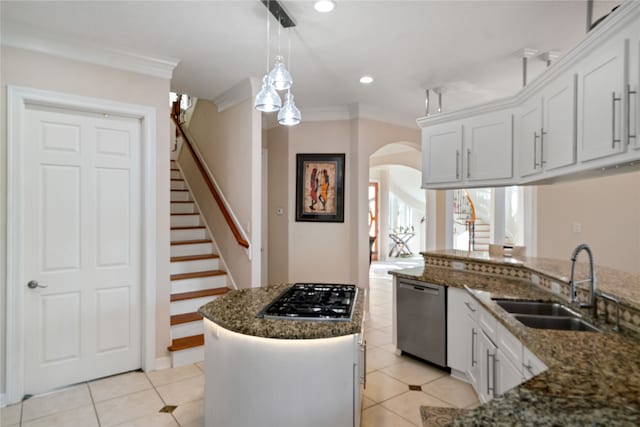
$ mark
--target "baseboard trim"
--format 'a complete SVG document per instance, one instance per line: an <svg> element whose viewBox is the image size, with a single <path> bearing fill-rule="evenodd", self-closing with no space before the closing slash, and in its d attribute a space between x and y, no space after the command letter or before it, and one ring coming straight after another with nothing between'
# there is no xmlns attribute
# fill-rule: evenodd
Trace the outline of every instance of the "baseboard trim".
<svg viewBox="0 0 640 427"><path fill-rule="evenodd" d="M156 358L155 363L155 369L153 370L158 370L167 369L171 367L171 357L167 356L165 357Z"/></svg>
<svg viewBox="0 0 640 427"><path fill-rule="evenodd" d="M0 408L7 406L6 398L6 394L4 393L0 393Z"/></svg>
<svg viewBox="0 0 640 427"><path fill-rule="evenodd" d="M455 378L462 381L466 383L470 383L469 379L465 373L452 368L451 369L451 377Z"/></svg>

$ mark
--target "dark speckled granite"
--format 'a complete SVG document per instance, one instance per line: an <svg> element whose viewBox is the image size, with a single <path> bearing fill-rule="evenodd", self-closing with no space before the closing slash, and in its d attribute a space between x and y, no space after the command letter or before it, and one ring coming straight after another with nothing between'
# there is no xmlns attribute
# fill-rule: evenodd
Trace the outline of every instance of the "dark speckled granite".
<svg viewBox="0 0 640 427"><path fill-rule="evenodd" d="M605 332L597 333L544 330L525 327L487 297L502 297L518 299L558 300L558 297L525 281L458 271L445 268L429 267L403 270L392 272L398 276L461 288L465 286L490 293L473 292L480 303L487 309L550 368L546 371L499 397L457 419L453 424L460 426L518 425L527 426L640 426L640 342L635 335L610 332L607 325L592 319Z"/></svg>
<svg viewBox="0 0 640 427"><path fill-rule="evenodd" d="M208 319L222 327L235 332L258 337L285 339L305 339L328 338L359 333L362 328L364 300L365 291L359 288L351 321L312 321L290 320L276 320L257 318L256 315L267 305L288 288L292 286L291 284L281 284L258 288L235 290L228 293L201 307L198 312Z"/></svg>

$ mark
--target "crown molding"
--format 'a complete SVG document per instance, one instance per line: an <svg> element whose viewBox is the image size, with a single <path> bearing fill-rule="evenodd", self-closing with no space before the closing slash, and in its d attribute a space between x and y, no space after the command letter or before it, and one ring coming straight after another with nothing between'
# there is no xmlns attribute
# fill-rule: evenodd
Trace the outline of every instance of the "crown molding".
<svg viewBox="0 0 640 427"><path fill-rule="evenodd" d="M174 58L146 55L107 47L84 40L58 35L52 35L28 26L9 21L3 24L1 45L28 50L79 61L166 79L171 79L173 71L180 61Z"/></svg>
<svg viewBox="0 0 640 427"><path fill-rule="evenodd" d="M254 77L251 77L243 80L231 88L216 97L212 101L217 107L219 113L234 106L248 99L252 98L257 94L261 87L260 80Z"/></svg>

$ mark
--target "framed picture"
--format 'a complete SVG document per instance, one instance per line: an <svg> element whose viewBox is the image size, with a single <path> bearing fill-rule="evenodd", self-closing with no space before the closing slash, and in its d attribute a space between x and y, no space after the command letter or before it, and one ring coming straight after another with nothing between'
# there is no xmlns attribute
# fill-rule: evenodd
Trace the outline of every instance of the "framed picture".
<svg viewBox="0 0 640 427"><path fill-rule="evenodd" d="M345 154L297 154L296 193L296 221L325 222L344 222L344 186Z"/></svg>

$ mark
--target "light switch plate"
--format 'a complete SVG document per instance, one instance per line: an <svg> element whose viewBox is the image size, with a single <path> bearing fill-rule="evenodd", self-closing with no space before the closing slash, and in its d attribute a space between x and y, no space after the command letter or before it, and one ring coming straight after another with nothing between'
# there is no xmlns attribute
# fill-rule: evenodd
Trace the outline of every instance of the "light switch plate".
<svg viewBox="0 0 640 427"><path fill-rule="evenodd" d="M460 270L464 270L465 266L464 262L454 261L453 260L452 265L451 263L453 269Z"/></svg>
<svg viewBox="0 0 640 427"><path fill-rule="evenodd" d="M531 277L531 282L536 285L539 285L540 283L540 277L536 274L532 274Z"/></svg>
<svg viewBox="0 0 640 427"><path fill-rule="evenodd" d="M559 283L555 282L551 282L551 290L553 293L560 294L561 290Z"/></svg>

